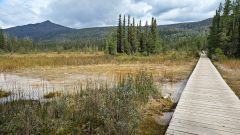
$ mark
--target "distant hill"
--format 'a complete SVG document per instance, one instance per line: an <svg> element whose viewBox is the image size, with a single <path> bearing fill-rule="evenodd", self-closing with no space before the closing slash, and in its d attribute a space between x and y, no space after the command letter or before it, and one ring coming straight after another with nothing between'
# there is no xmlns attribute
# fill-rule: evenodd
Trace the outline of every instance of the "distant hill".
<svg viewBox="0 0 240 135"><path fill-rule="evenodd" d="M48 40L56 36L56 35L69 33L77 30L73 29L63 26L53 23L49 21L45 21L45 22L34 24L29 24L27 25L14 27L3 30L10 35L13 36L20 38L23 38L28 37L34 40Z"/></svg>
<svg viewBox="0 0 240 135"><path fill-rule="evenodd" d="M104 39L109 32L114 29L116 28L114 27L98 27L90 28L78 29L74 29L63 26L53 23L49 21L45 21L45 22L35 24L31 24L9 28L4 30L7 33L12 36L15 36L19 38L23 38L28 37L36 41L56 42L67 41L86 39ZM194 34L205 34L211 24L212 19L207 19L199 22L183 23L167 25L162 25L158 26L159 29L164 38L173 34L175 35L179 33L184 34L184 35L189 33Z"/></svg>
<svg viewBox="0 0 240 135"><path fill-rule="evenodd" d="M210 26L212 22L212 18L207 19L202 21L197 22L181 23L176 24L164 25L160 25L159 28L160 30L175 29L179 29L183 30L190 29L197 29L202 28L204 27L209 28L209 26Z"/></svg>

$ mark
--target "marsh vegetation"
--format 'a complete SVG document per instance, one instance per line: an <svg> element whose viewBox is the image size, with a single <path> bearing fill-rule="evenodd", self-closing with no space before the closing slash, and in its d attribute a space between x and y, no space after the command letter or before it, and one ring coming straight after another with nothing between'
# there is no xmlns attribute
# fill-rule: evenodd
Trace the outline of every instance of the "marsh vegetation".
<svg viewBox="0 0 240 135"><path fill-rule="evenodd" d="M37 134L41 133L50 134L73 134L77 133L86 134L155 134L164 133L167 126L159 122L161 117L166 112L173 111L175 97L169 96L165 99L162 97L170 94L168 92L162 93L163 84L178 82L187 78L194 66L196 59L194 54L185 52L180 53L176 52L169 52L164 55L159 55L143 56L139 55L131 56L122 55L112 56L99 52L94 54L88 53L84 54L70 52L72 53L52 53L28 54L6 54L1 56L0 66L1 71L5 72L1 77L3 82L17 86L10 88L16 88L20 89L17 82L24 84L23 90L28 89L25 93L30 96L11 101L11 96L0 105L1 112L0 131L5 134L17 133L22 134ZM16 89L11 89L14 96L18 93ZM31 99L31 91L39 91L34 94ZM150 123L152 128L146 128ZM19 79L14 82L14 77ZM34 98L36 96L43 96L38 98ZM172 89L180 89L177 87Z"/></svg>
<svg viewBox="0 0 240 135"><path fill-rule="evenodd" d="M218 68L223 77L235 93L239 98L240 96L240 60L235 58L228 58L230 59L225 58L225 59L218 61L220 62L215 62L215 64Z"/></svg>

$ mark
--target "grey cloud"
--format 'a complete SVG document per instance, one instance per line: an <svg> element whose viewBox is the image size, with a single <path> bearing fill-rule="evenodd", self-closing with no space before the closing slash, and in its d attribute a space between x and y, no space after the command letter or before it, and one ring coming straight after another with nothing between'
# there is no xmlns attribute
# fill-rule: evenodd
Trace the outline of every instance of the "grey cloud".
<svg viewBox="0 0 240 135"><path fill-rule="evenodd" d="M0 4L0 10L5 12L0 12L0 25L6 27L25 24L30 23L35 23L40 21L49 20L59 24L76 28L103 26L109 25L107 26L117 25L118 18L118 14L129 14L137 19L137 20L142 19L143 21L151 19L152 16L156 17L159 20L160 24L165 23L177 22L196 21L207 18L212 17L220 2L222 2L225 0L202 0L198 1L194 0L131 0L60 0L62 1L54 0L43 1L41 0L10 0L3 0Z"/></svg>
<svg viewBox="0 0 240 135"><path fill-rule="evenodd" d="M49 5L43 15L49 18L54 21L58 22L65 25L75 26L82 27L88 27L92 25L111 24L115 23L114 20L115 20L118 13L118 9L114 7L120 4L122 4L117 1L101 0L99 0L94 2L90 1L82 0L75 1L77 0L63 0L60 2L54 1Z"/></svg>

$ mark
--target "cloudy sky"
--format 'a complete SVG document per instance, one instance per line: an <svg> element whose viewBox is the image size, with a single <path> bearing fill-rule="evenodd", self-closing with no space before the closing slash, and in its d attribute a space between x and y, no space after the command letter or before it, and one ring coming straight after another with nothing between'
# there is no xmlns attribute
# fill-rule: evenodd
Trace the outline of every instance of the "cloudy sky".
<svg viewBox="0 0 240 135"><path fill-rule="evenodd" d="M137 19L145 20L149 20L153 16L157 18L159 24L169 24L182 22L186 22L199 21L213 16L217 7L222 0L0 0L0 27L5 28L21 25L41 22L47 20L49 20L55 23L74 28L94 27L99 26L110 26L117 25L118 14L129 14Z"/></svg>

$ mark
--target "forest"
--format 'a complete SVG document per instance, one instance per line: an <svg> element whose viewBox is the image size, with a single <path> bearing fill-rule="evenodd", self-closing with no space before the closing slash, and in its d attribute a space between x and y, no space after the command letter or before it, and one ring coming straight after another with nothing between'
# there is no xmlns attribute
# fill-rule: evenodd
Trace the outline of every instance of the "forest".
<svg viewBox="0 0 240 135"><path fill-rule="evenodd" d="M196 52L202 49L206 46L206 36L204 32L195 34L193 31L184 29L170 29L159 31L156 18L153 17L150 25L149 26L147 20L144 27L141 20L136 24L133 16L132 21L130 16L128 16L128 20L126 25L126 17L124 14L123 20L121 13L119 16L119 21L118 26L116 32L112 32L108 37L106 43L109 54L124 53L128 55L132 55L138 53L145 55L155 54L171 50L184 51L189 51Z"/></svg>
<svg viewBox="0 0 240 135"><path fill-rule="evenodd" d="M220 5L217 11L216 9L216 14L213 19L212 24L210 28L210 33L208 37L208 50L211 57L211 54L216 53L219 55L225 55L231 57L239 57L240 55L240 1L238 0L234 1L228 0L226 0L224 4L220 4Z"/></svg>

